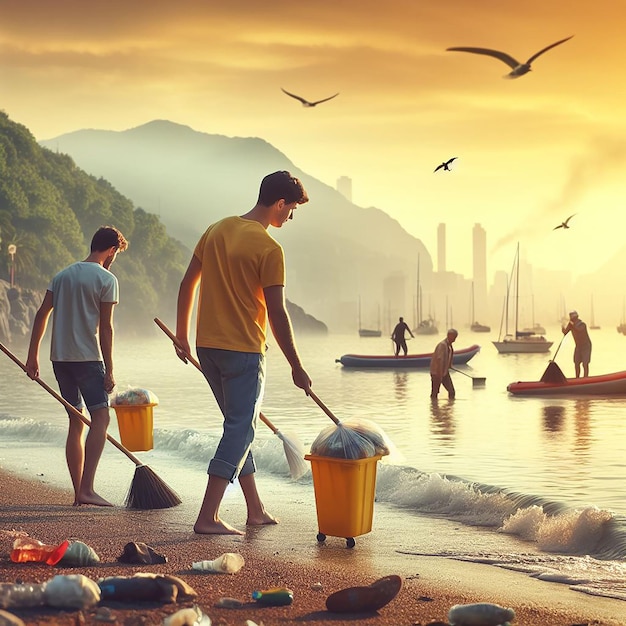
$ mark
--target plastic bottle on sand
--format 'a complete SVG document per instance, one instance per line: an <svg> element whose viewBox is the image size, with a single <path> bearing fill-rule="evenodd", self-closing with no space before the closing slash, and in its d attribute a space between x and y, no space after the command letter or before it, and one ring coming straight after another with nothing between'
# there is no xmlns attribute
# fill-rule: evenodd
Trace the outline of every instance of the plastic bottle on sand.
<svg viewBox="0 0 626 626"><path fill-rule="evenodd" d="M213 560L207 560L195 562L192 563L192 569L196 570L205 571L216 573L227 573L232 574L237 572L244 566L244 559L240 554L234 553L225 553Z"/></svg>
<svg viewBox="0 0 626 626"><path fill-rule="evenodd" d="M281 587L279 588L272 588L264 590L256 590L252 592L252 598L261 604L268 606L283 606L292 604L293 600L293 591L290 589Z"/></svg>
<svg viewBox="0 0 626 626"><path fill-rule="evenodd" d="M0 583L0 608L6 609L17 608L27 608L45 605L44 591L45 583Z"/></svg>
<svg viewBox="0 0 626 626"><path fill-rule="evenodd" d="M69 541L66 540L57 546L43 544L42 542L30 537L18 537L14 542L10 556L11 560L16 563L33 562L41 562L50 565L56 565L63 557L69 545Z"/></svg>

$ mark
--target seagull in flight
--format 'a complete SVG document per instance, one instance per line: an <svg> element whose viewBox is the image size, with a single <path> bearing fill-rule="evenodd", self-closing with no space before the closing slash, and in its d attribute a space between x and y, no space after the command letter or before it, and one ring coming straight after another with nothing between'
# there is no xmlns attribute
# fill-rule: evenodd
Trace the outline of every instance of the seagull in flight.
<svg viewBox="0 0 626 626"><path fill-rule="evenodd" d="M327 98L322 99L317 101L309 101L295 94L291 93L287 91L281 87L281 90L287 95L301 102L303 106L309 108L314 107L319 104L325 102L334 98L339 95L339 92Z"/></svg>
<svg viewBox="0 0 626 626"><path fill-rule="evenodd" d="M443 168L446 171L450 171L450 167L448 166L458 157L453 157L448 160L444 162L437 166L434 172L437 172L438 170Z"/></svg>
<svg viewBox="0 0 626 626"><path fill-rule="evenodd" d="M568 224L570 219L576 214L572 214L574 215L569 216L566 220L554 228L552 229L555 230L556 230L560 228L569 229L570 227Z"/></svg>
<svg viewBox="0 0 626 626"><path fill-rule="evenodd" d="M472 47L455 47L447 48L447 51L459 51L491 56L496 58L507 64L513 70L508 74L503 77L512 79L517 78L531 71L531 63L541 55L547 51L567 41L573 37L573 35L564 39L558 41L544 48L529 58L525 63L521 63L509 55L503 52L486 48Z"/></svg>

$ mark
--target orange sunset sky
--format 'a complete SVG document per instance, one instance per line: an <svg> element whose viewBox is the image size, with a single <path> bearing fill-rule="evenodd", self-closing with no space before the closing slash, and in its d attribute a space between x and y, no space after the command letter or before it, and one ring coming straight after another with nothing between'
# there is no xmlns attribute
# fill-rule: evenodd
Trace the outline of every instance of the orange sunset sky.
<svg viewBox="0 0 626 626"><path fill-rule="evenodd" d="M27 126L39 141L82 128L123 130L157 119L168 119L207 133L262 137L287 155L300 169L334 187L339 176L351 176L355 204L380 207L426 244L435 259L437 223L448 224L448 269L471 275L471 226L480 222L488 233L489 270L510 269L517 240L525 257L537 267L572 270L575 275L597 269L625 244L626 210L626 45L623 33L626 5L622 0L570 0L566 3L532 0L521 3L504 0L340 0L311 2L239 0L217 2L182 0L0 0L0 83L2 108L12 119ZM508 66L495 58L445 50L452 46L478 46L504 50L522 62L547 45L571 35L572 39L537 58L530 73L515 80L502 80ZM309 110L281 92L281 87L315 101L340 91L340 97ZM436 165L457 155L452 172L432 172ZM575 212L569 231L552 228Z"/></svg>

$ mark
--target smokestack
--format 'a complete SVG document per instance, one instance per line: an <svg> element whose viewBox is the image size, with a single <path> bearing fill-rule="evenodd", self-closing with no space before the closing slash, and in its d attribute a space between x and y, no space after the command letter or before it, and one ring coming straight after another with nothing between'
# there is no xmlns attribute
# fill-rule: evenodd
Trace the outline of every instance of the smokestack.
<svg viewBox="0 0 626 626"><path fill-rule="evenodd" d="M352 179L346 176L340 176L337 180L336 188L338 192L342 194L348 201L352 201Z"/></svg>

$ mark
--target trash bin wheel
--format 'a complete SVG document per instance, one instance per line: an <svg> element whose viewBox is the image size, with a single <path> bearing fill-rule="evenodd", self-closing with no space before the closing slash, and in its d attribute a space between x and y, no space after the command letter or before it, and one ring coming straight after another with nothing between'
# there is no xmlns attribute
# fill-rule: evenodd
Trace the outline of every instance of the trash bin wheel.
<svg viewBox="0 0 626 626"><path fill-rule="evenodd" d="M326 535L320 532L317 535L317 541L320 543L324 542L326 539Z"/></svg>
<svg viewBox="0 0 626 626"><path fill-rule="evenodd" d="M355 539L352 537L348 537L350 538L346 538L346 544L347 548L353 548L355 545Z"/></svg>

